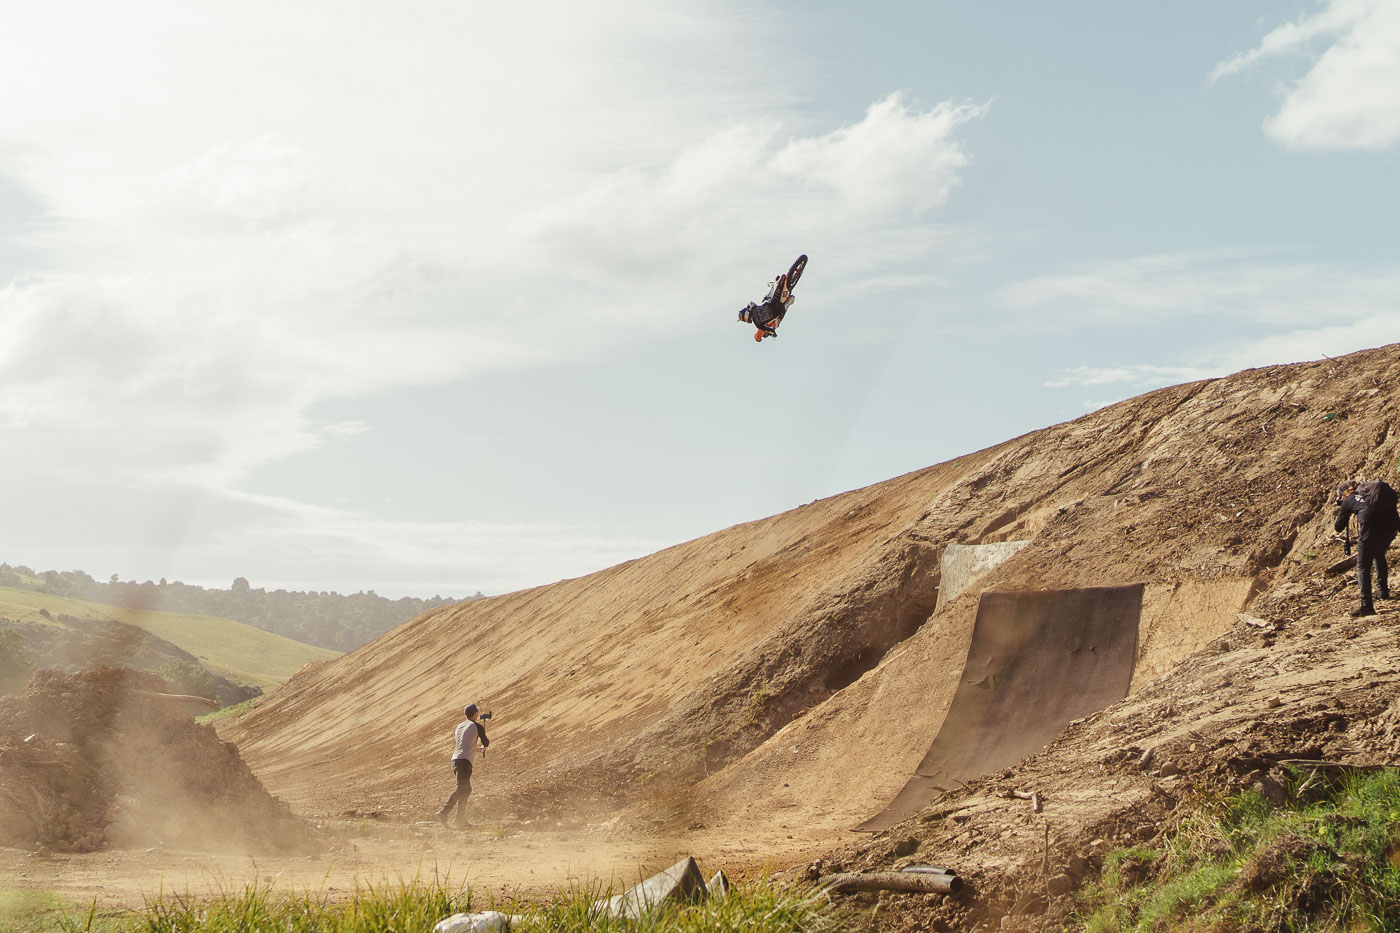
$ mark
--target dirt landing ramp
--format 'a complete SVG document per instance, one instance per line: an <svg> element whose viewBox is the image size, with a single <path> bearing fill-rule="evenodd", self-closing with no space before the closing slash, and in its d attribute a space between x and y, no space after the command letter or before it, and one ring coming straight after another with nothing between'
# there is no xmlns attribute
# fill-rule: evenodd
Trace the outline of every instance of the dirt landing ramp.
<svg viewBox="0 0 1400 933"><path fill-rule="evenodd" d="M978 776L1013 765L1053 740L1073 720L1095 712L1126 697L1134 669L1143 585L1036 592L983 593L964 670L942 726L913 777L884 811L854 828L860 831L878 832L911 817L943 791Z"/></svg>

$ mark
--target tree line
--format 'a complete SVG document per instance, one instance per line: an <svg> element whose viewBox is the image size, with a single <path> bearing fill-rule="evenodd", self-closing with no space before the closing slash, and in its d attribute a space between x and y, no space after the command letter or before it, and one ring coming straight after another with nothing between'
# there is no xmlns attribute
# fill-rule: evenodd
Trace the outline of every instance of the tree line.
<svg viewBox="0 0 1400 933"><path fill-rule="evenodd" d="M37 574L30 567L0 563L0 587L18 588L132 609L210 615L230 619L309 644L346 652L429 609L457 602L445 597L387 599L370 590L348 595L330 592L254 589L244 577L236 578L229 589L214 589L163 580L152 582L121 581L115 574L104 583L81 571L45 571Z"/></svg>

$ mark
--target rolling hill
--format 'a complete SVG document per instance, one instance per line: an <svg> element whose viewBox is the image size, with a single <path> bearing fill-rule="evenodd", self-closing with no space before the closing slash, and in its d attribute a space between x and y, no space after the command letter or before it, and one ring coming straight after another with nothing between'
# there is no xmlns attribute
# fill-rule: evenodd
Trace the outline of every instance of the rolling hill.
<svg viewBox="0 0 1400 933"><path fill-rule="evenodd" d="M64 627L63 617L87 621L113 620L132 625L179 647L213 672L234 681L273 691L306 664L338 657L338 652L308 645L237 622L211 616L143 611L111 606L15 588L0 588L0 617L25 625Z"/></svg>

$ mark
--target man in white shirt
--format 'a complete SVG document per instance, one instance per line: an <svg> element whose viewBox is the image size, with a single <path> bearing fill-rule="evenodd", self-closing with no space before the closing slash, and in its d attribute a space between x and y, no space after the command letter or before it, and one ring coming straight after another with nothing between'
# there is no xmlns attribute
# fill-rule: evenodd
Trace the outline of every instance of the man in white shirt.
<svg viewBox="0 0 1400 933"><path fill-rule="evenodd" d="M435 818L445 826L451 825L448 818L455 808L459 825L466 802L471 792L471 777L478 740L483 751L490 743L482 725L478 720L478 707L472 703L464 708L465 720L456 727L454 735L455 743L452 764L457 783L454 791L444 806L435 814Z"/></svg>

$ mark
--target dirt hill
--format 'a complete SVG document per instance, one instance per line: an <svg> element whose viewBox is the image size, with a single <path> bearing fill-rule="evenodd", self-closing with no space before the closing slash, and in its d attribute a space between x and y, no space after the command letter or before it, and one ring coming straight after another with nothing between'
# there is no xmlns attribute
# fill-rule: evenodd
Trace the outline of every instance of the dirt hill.
<svg viewBox="0 0 1400 933"><path fill-rule="evenodd" d="M154 675L123 668L99 667L69 675L52 669L36 673L20 695L0 699L0 846L42 846L44 852L85 853L113 846L174 845L202 850L264 852L303 848L312 841L306 826L282 803L267 793L230 743L220 741L211 728L196 724L180 699L161 694L166 684Z"/></svg>
<svg viewBox="0 0 1400 933"><path fill-rule="evenodd" d="M919 831L988 890L1043 858L1010 828L1053 819L1059 852L1153 796L1150 772L1127 767L1150 745L1186 761L1249 724L1279 719L1279 735L1305 738L1358 683L1369 683L1363 717L1392 702L1400 656L1394 611L1346 632L1317 620L1342 618L1355 585L1322 571L1341 551L1330 541L1330 492L1340 477L1395 478L1397 345L1321 362L1265 368L1157 391L955 460L724 531L576 580L430 611L342 658L303 671L253 711L221 727L267 786L305 814L325 817L351 808L425 819L450 790L450 734L467 700L495 710L491 750L479 768L474 813L504 825L613 825L741 862L779 864L834 850L826 859L871 864L890 858L888 836L855 845L849 827L887 804L912 773L938 730L960 677L981 592L1145 584L1137 663L1128 699L1076 725L1028 767L1055 805L1031 820L1022 801L978 824L923 822ZM935 610L947 544L1030 543ZM1393 754L1393 730L1350 732L1357 756ZM1239 622L1241 611L1260 618L1267 628Z"/></svg>

